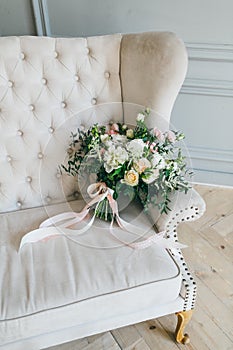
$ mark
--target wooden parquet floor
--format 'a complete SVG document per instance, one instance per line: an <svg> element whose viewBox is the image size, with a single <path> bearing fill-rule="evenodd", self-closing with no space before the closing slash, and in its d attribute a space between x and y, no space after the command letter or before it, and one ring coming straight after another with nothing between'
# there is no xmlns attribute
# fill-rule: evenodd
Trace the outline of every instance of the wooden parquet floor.
<svg viewBox="0 0 233 350"><path fill-rule="evenodd" d="M180 349L195 350L233 350L233 188L224 188L199 185L194 186L205 200L207 205L207 210L204 216L196 222L179 225L179 238L180 242L187 244L188 248L183 251L187 262L197 282L198 288L197 304L191 321L186 329L190 336L192 342L186 346L175 343L174 332L176 325L176 316L172 315L137 324L61 345L49 348L49 350L115 350L119 349L126 350L176 350Z"/></svg>

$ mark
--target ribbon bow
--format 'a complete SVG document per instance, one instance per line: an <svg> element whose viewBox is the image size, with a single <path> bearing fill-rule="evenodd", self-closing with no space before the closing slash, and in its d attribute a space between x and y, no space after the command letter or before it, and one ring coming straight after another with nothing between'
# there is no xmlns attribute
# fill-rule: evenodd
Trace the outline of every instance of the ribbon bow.
<svg viewBox="0 0 233 350"><path fill-rule="evenodd" d="M135 249L144 249L155 243L165 249L180 248L187 247L184 245L164 237L165 231L157 233L153 230L150 231L151 235L147 238L141 241L137 241L139 237L143 237L148 231L146 232L120 218L117 201L113 197L114 190L110 189L103 181L89 185L87 192L92 200L84 207L80 213L72 212L67 212L59 214L49 218L41 223L38 229L31 231L25 235L23 237L20 243L19 251L26 243L34 243L40 241L46 241L55 236L62 235L69 238L75 234L82 234L88 230L92 226L96 216L99 203L107 198L112 211L112 220L110 226L110 232L114 237L117 240L125 245ZM115 219L119 227L123 230L137 235L137 239L132 242L126 242L118 238L114 233L113 225ZM95 203L96 205L94 213L90 221L82 229L71 229L72 226L84 220L90 209Z"/></svg>

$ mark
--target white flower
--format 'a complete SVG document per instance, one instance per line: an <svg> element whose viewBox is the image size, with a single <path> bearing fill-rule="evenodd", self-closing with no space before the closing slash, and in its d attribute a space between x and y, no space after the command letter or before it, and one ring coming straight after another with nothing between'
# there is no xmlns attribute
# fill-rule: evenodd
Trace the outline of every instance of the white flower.
<svg viewBox="0 0 233 350"><path fill-rule="evenodd" d="M111 145L104 154L104 167L107 173L109 173L113 170L119 168L122 164L123 166L124 162L128 160L128 154L126 150L122 147L118 146L116 147L113 145Z"/></svg>
<svg viewBox="0 0 233 350"><path fill-rule="evenodd" d="M173 169L175 172L178 168L178 166L177 162L174 161L173 164Z"/></svg>
<svg viewBox="0 0 233 350"><path fill-rule="evenodd" d="M138 117L135 119L139 122L144 122L145 117L144 114L140 113L136 116Z"/></svg>
<svg viewBox="0 0 233 350"><path fill-rule="evenodd" d="M128 129L126 132L126 136L129 138L133 138L134 137L134 133L132 129Z"/></svg>
<svg viewBox="0 0 233 350"><path fill-rule="evenodd" d="M137 159L142 157L144 149L146 146L146 144L142 141L144 140L139 139L135 139L131 141L126 145L127 149L131 154L134 159Z"/></svg>
<svg viewBox="0 0 233 350"><path fill-rule="evenodd" d="M159 169L153 169L152 171L151 169L151 174L146 175L142 176L142 180L147 184L150 184L156 180L159 176Z"/></svg>
<svg viewBox="0 0 233 350"><path fill-rule="evenodd" d="M142 158L138 160L133 164L135 170L140 174L144 172L147 169L151 167L151 164L148 159L144 158Z"/></svg>
<svg viewBox="0 0 233 350"><path fill-rule="evenodd" d="M127 129L127 125L125 124L123 124L122 127L123 130L126 130Z"/></svg>
<svg viewBox="0 0 233 350"><path fill-rule="evenodd" d="M101 140L103 143L107 141L108 139L109 141L109 135L107 134L103 134L105 135L100 135Z"/></svg>
<svg viewBox="0 0 233 350"><path fill-rule="evenodd" d="M153 157L151 161L151 164L153 168L162 169L164 168L166 164L164 159L159 153L155 153L154 152Z"/></svg>
<svg viewBox="0 0 233 350"><path fill-rule="evenodd" d="M128 171L127 171L124 176L124 180L121 180L121 182L131 186L135 186L138 185L139 178L139 174L134 170L132 169Z"/></svg>

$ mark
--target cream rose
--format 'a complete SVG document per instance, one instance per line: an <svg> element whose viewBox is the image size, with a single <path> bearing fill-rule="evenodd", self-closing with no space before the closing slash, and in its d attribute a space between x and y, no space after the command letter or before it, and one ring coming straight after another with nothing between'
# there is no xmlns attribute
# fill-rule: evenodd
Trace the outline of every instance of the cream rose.
<svg viewBox="0 0 233 350"><path fill-rule="evenodd" d="M138 185L139 177L138 173L134 170L132 169L128 171L127 171L124 176L124 180L121 181L126 184L131 186L135 186Z"/></svg>
<svg viewBox="0 0 233 350"><path fill-rule="evenodd" d="M128 129L126 132L126 136L129 138L133 138L134 137L134 133L132 129Z"/></svg>

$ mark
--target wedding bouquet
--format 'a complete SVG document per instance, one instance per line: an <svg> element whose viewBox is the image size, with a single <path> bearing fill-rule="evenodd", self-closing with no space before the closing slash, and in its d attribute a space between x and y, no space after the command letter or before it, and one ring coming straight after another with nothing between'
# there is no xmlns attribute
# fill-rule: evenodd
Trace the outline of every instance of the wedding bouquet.
<svg viewBox="0 0 233 350"><path fill-rule="evenodd" d="M158 128L150 129L146 126L146 120L151 112L147 108L145 111L138 114L136 118L136 125L133 129L123 123L111 123L105 126L96 124L86 131L78 129L77 133L71 135L72 141L68 150L69 156L68 164L61 167L71 175L76 176L78 175L87 177L92 174L96 174L97 181L104 184L107 188L111 189L115 201L120 194L126 196L140 200L146 211L150 205L157 206L161 213L167 213L169 209L170 194L175 191L183 191L186 193L190 187L187 179L186 174L192 175L187 169L185 159L177 142L184 139L184 134L177 131L171 131L161 132ZM112 214L107 197L98 204L95 215L108 221L112 219Z"/></svg>

